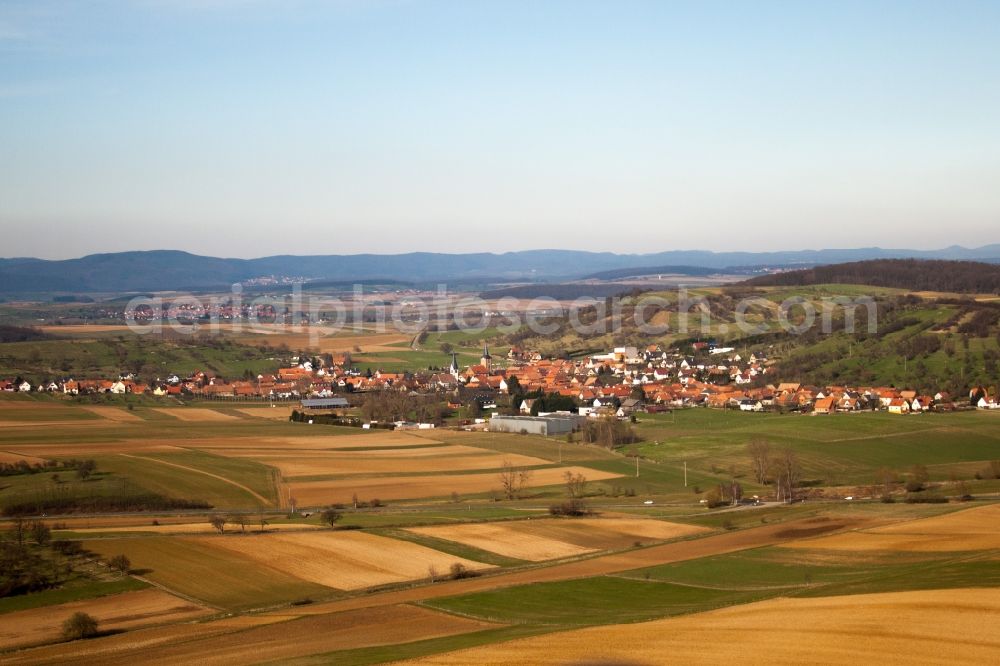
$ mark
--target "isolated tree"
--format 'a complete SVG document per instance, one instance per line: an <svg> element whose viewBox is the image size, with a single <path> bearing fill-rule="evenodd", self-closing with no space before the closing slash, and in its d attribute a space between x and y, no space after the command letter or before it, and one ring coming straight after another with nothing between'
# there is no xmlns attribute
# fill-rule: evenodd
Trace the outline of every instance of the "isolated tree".
<svg viewBox="0 0 1000 666"><path fill-rule="evenodd" d="M64 621L62 628L63 637L69 640L73 640L94 637L98 632L98 621L93 617L83 612L77 612Z"/></svg>
<svg viewBox="0 0 1000 666"><path fill-rule="evenodd" d="M506 499L510 500L516 498L523 487L527 484L531 477L531 470L516 468L510 460L505 458L503 461L499 477L501 484L502 490Z"/></svg>
<svg viewBox="0 0 1000 666"><path fill-rule="evenodd" d="M111 558L108 563L111 568L118 571L123 575L127 575L131 568L131 561L125 554L120 554Z"/></svg>
<svg viewBox="0 0 1000 666"><path fill-rule="evenodd" d="M209 518L209 522L220 534L224 532L226 522L226 518L222 516L218 515L214 515Z"/></svg>
<svg viewBox="0 0 1000 666"><path fill-rule="evenodd" d="M232 524L239 525L242 533L245 533L248 520L246 515L241 513L232 513L227 517L227 521Z"/></svg>
<svg viewBox="0 0 1000 666"><path fill-rule="evenodd" d="M747 450L751 458L751 465L755 480L758 484L766 485L768 478L768 472L771 466L771 448L769 442L761 438L754 437L747 446Z"/></svg>
<svg viewBox="0 0 1000 666"><path fill-rule="evenodd" d="M582 473L574 474L572 471L568 470L563 474L568 496L572 498L576 498L583 497L586 491L587 479Z"/></svg>
<svg viewBox="0 0 1000 666"><path fill-rule="evenodd" d="M432 564L428 566L428 575L430 579L431 583L435 583L438 576L438 572L435 566Z"/></svg>
<svg viewBox="0 0 1000 666"><path fill-rule="evenodd" d="M342 513L331 506L321 512L320 517L323 523L331 527L333 527L342 517Z"/></svg>

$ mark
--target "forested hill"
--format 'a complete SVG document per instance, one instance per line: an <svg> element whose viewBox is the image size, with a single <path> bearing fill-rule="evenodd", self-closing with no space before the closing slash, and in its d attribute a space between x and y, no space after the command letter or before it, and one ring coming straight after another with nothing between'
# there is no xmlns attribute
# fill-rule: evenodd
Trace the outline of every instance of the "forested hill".
<svg viewBox="0 0 1000 666"><path fill-rule="evenodd" d="M846 284L857 284L922 291L939 291L965 293L1000 293L1000 265L980 262L913 259L879 259L821 266L813 268L766 275L753 278L741 284L756 286L804 286L835 283Z"/></svg>

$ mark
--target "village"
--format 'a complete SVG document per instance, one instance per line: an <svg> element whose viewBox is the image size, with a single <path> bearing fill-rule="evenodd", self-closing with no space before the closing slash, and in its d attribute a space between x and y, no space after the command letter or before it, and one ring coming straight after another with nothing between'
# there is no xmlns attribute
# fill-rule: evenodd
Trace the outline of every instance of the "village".
<svg viewBox="0 0 1000 666"><path fill-rule="evenodd" d="M981 386L972 387L968 395L951 395L946 391L926 392L891 386L816 386L790 382L768 382L772 364L764 353L752 352L745 356L732 349L698 341L685 350L650 345L646 347L617 347L608 352L577 359L544 359L540 353L514 347L497 360L485 345L479 363L462 368L453 352L449 367L418 372L361 371L348 354L291 357L287 366L270 373L230 380L201 370L183 378L175 374L148 381L127 373L114 378L52 380L36 385L21 378L0 380L0 392L43 393L71 395L128 395L230 401L307 401L307 407L346 407L358 401L348 398L380 391L406 392L417 395L440 395L453 410L468 405L477 415L499 408L509 414L546 415L544 396L561 398L558 411L589 417L631 418L638 413L651 413L698 407L756 412L794 412L820 414L878 411L901 415L974 408L1000 409L997 396Z"/></svg>

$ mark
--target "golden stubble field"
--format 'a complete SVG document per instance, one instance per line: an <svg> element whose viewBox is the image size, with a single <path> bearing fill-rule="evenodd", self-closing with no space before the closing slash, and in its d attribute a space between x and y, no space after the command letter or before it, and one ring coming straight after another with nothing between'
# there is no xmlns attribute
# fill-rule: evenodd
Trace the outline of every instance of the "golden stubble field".
<svg viewBox="0 0 1000 666"><path fill-rule="evenodd" d="M206 538L204 542L214 548L232 551L254 562L304 580L340 590L353 590L387 584L427 578L432 569L439 575L446 574L454 563L459 563L471 570L478 571L494 568L489 565L451 555L409 542L356 531L322 531L272 534L244 538L222 537Z"/></svg>
<svg viewBox="0 0 1000 666"><path fill-rule="evenodd" d="M535 519L501 522L410 528L413 532L460 543L509 557L532 561L542 561L599 551L627 548L637 541L654 542L709 532L707 528L643 518L576 518L572 519Z"/></svg>
<svg viewBox="0 0 1000 666"><path fill-rule="evenodd" d="M348 503L355 494L362 498L377 498L381 500L398 500L420 498L443 497L453 494L482 494L500 490L501 482L497 473L443 474L419 476L373 477L294 482L288 483L288 492L303 506L316 506L333 503ZM566 472L585 475L588 480L593 481L615 478L621 475L575 466L534 469L524 488L532 488L562 484Z"/></svg>
<svg viewBox="0 0 1000 666"><path fill-rule="evenodd" d="M792 548L850 551L960 552L965 551L1000 549L1000 505L993 504L943 515L795 542L786 546Z"/></svg>
<svg viewBox="0 0 1000 666"><path fill-rule="evenodd" d="M57 640L60 636L62 622L78 611L84 611L99 620L101 630L122 630L146 625L187 620L208 614L210 610L157 589L133 591L84 601L79 601L28 610L11 612L0 615L0 648L37 644Z"/></svg>
<svg viewBox="0 0 1000 666"><path fill-rule="evenodd" d="M776 599L677 618L634 624L605 626L546 635L413 660L405 663L423 666L509 665L624 664L638 666L666 664L716 665L730 663L772 666L776 661L792 664L900 664L979 665L1000 663L1000 589L957 589L798 599Z"/></svg>

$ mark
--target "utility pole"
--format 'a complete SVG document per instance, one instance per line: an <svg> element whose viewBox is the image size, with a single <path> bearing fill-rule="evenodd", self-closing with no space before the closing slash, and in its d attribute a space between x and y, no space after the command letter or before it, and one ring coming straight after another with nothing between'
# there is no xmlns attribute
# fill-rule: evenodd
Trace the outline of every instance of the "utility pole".
<svg viewBox="0 0 1000 666"><path fill-rule="evenodd" d="M684 465L684 486L686 487L688 486L687 469L687 464L685 460Z"/></svg>

